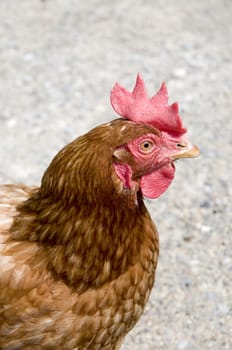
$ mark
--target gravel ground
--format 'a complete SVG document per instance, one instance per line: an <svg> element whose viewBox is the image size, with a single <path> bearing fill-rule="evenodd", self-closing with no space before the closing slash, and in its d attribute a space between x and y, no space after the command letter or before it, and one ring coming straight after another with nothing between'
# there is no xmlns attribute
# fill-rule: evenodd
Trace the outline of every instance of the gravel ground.
<svg viewBox="0 0 232 350"><path fill-rule="evenodd" d="M201 148L201 158L181 161L177 165L176 179L169 191L156 201L146 201L160 232L161 251L155 287L143 317L127 338L122 349L147 350L227 350L232 349L232 285L231 186L231 155L232 125L231 119L232 63L232 2L228 0L165 1L157 0L120 0L115 2L103 0L84 1L40 0L0 0L0 183L12 183L39 184L41 176L53 156L65 144L92 127L115 117L109 103L109 92L116 79L130 90L133 86L137 72L141 72L147 84L150 94L157 90L162 81L166 81L172 101L179 100L184 124L188 127L191 141Z"/></svg>

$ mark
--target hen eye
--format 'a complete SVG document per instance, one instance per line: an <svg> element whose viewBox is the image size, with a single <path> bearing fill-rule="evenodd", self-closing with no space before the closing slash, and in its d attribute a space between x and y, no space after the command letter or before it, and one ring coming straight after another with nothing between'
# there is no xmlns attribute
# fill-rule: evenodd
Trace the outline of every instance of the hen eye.
<svg viewBox="0 0 232 350"><path fill-rule="evenodd" d="M147 153L152 150L154 146L154 142L150 140L146 140L142 142L139 147L140 149L140 151L144 152L142 153Z"/></svg>

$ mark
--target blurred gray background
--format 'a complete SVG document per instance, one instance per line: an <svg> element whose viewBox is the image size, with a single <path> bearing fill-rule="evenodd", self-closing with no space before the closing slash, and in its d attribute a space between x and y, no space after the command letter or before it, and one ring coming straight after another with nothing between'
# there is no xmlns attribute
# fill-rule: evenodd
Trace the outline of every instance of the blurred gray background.
<svg viewBox="0 0 232 350"><path fill-rule="evenodd" d="M7 183L39 184L42 174L57 151L67 143L96 125L115 118L115 114L110 107L109 96L113 84L117 81L129 89L133 88L137 72L142 74L151 96L158 89L162 81L166 82L169 90L170 102L179 101L182 118L189 131L189 139L201 148L201 158L178 161L176 178L170 189L160 198L154 201L146 201L160 232L161 251L155 287L143 317L127 338L122 349L165 350L232 350L232 251L231 202L232 107L231 102L232 80L232 2L228 0L165 1L157 0L121 0L117 1L95 0L91 1L71 0L0 0L0 182Z"/></svg>

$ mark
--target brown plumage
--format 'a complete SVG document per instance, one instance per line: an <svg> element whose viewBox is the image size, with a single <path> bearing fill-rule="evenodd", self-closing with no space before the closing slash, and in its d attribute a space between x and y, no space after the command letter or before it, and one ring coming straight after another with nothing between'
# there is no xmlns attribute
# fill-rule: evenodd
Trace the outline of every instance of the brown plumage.
<svg viewBox="0 0 232 350"><path fill-rule="evenodd" d="M143 202L143 177L162 168L163 164L173 170L172 161L179 157L188 156L189 148L184 152L175 145L171 151L167 146L169 156L160 156L166 144L160 132L151 125L119 119L95 128L85 135L78 138L58 153L44 174L40 188L28 188L24 186L4 185L0 187L0 350L25 349L54 349L77 350L118 349L127 332L133 327L141 315L153 285L158 255L158 237L156 229ZM140 148L141 158L138 154L137 141Z"/></svg>

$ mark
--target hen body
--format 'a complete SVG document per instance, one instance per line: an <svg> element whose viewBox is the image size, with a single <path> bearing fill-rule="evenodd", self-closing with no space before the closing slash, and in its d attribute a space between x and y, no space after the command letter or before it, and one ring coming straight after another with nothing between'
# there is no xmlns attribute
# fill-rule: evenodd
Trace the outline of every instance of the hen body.
<svg viewBox="0 0 232 350"><path fill-rule="evenodd" d="M8 185L0 186L0 350L9 350L35 349L42 350L62 349L67 350L118 350L124 337L135 324L141 315L153 285L158 255L158 238L156 229L143 202L143 196L150 198L157 198L166 190L173 180L175 172L173 161L179 158L192 157L198 155L198 148L188 143L176 103L168 107L168 96L165 84L162 85L158 93L149 100L142 79L138 76L135 88L131 94L117 83L112 91L111 100L114 109L128 120L118 119L97 127L75 140L60 151L53 160L43 175L40 188Z"/></svg>
<svg viewBox="0 0 232 350"><path fill-rule="evenodd" d="M113 128L119 131L114 136L113 143L117 144L119 138L130 139L152 129L144 125L133 131L133 123L119 120L98 128L64 148L53 161L44 176L41 187L32 189L21 186L6 185L0 187L0 264L1 268L0 281L0 346L2 350L13 349L118 349L124 336L134 325L141 315L153 284L158 252L158 239L155 227L143 203L141 193L124 189L119 179L112 171L107 154L111 152L112 142L107 136ZM82 147L92 147L100 132L103 141L102 148L89 153L81 152ZM93 177L87 176L92 166L97 167L98 162L103 162ZM78 180L81 180L83 192L79 189ZM76 178L71 180L75 168ZM88 186L93 191L88 193ZM98 154L103 155L99 160ZM81 175L82 170L85 176Z"/></svg>

